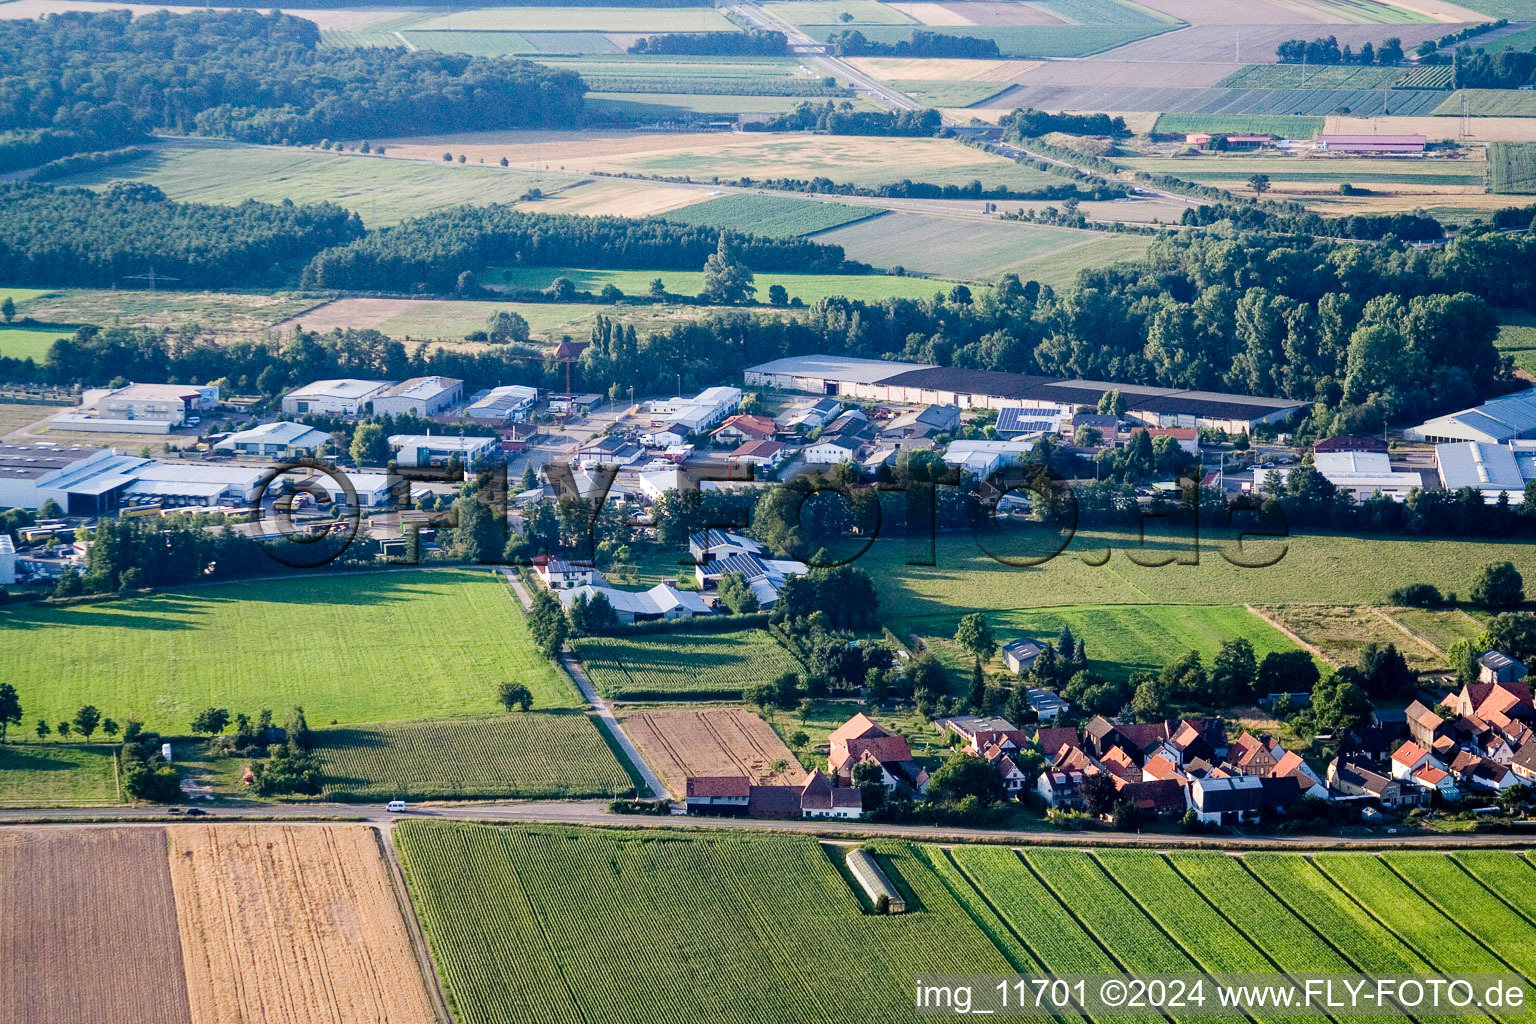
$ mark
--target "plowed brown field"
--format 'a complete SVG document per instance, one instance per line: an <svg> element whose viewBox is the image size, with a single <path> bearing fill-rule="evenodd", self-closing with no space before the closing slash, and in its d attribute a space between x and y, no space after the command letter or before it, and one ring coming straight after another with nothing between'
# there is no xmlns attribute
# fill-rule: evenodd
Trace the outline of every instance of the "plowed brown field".
<svg viewBox="0 0 1536 1024"><path fill-rule="evenodd" d="M372 829L361 826L224 826L180 826L170 830L169 855L193 1024L351 1022L429 1024L434 1018L405 924Z"/></svg>
<svg viewBox="0 0 1536 1024"><path fill-rule="evenodd" d="M0 832L0 1024L191 1024L170 874L167 866L165 830L157 828L51 828Z"/></svg>
<svg viewBox="0 0 1536 1024"><path fill-rule="evenodd" d="M807 776L794 755L763 718L739 708L716 708L700 710L657 710L632 712L622 716L622 726L671 791L682 794L687 776L747 776L756 785L801 785ZM771 770L774 762L787 761L787 769L779 774Z"/></svg>

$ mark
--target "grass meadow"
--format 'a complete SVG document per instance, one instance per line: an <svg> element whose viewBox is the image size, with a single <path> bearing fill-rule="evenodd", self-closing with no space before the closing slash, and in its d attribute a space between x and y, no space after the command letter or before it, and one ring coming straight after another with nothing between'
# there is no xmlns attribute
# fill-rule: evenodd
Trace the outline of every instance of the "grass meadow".
<svg viewBox="0 0 1536 1024"><path fill-rule="evenodd" d="M1081 230L998 221L976 221L894 212L817 234L816 241L843 246L847 257L887 269L900 266L911 272L986 281L1011 270L1041 280L1068 283L1083 266L1099 266L1134 258L1147 247L1135 236L1109 236Z"/></svg>
<svg viewBox="0 0 1536 1024"><path fill-rule="evenodd" d="M629 636L585 637L574 642L575 649L593 683L606 696L631 700L704 699L739 699L743 688L754 682L770 681L787 672L803 673L804 667L763 628L756 627L731 631L709 630L685 630Z"/></svg>
<svg viewBox="0 0 1536 1024"><path fill-rule="evenodd" d="M504 580L488 571L435 570L299 576L279 581L221 584L102 603L60 607L8 607L0 610L0 676L16 685L29 723L40 716L56 723L89 702L120 723L137 716L151 730L187 732L192 716L209 705L251 714L268 707L280 718L290 705L302 705L312 726L383 722L483 713L494 709L497 684L510 678L530 687L537 708L575 707L581 702L572 685L535 649Z"/></svg>
<svg viewBox="0 0 1536 1024"><path fill-rule="evenodd" d="M822 298L836 296L873 301L888 298L931 298L936 291L946 291L951 283L942 280L874 274L862 275L759 273L754 276L758 302L767 302L769 288L775 284L783 285L791 298L797 297L810 304ZM565 277L579 289L597 292L610 282L628 295L644 295L652 280L660 277L669 293L694 296L703 286L703 271L653 270L600 270L560 267L510 267L489 269L480 275L481 284L536 289L547 287L555 278Z"/></svg>
<svg viewBox="0 0 1536 1024"><path fill-rule="evenodd" d="M23 704L29 717L20 726L12 726L9 742L0 746L0 807L43 807L115 804L121 802L116 779L113 747L105 744L71 744L18 742L19 734L32 735L30 729L35 723L31 708Z"/></svg>
<svg viewBox="0 0 1536 1024"><path fill-rule="evenodd" d="M760 195L737 193L722 196L663 214L665 220L688 224L703 225L768 236L795 236L811 234L880 215L882 208L802 198L790 195Z"/></svg>

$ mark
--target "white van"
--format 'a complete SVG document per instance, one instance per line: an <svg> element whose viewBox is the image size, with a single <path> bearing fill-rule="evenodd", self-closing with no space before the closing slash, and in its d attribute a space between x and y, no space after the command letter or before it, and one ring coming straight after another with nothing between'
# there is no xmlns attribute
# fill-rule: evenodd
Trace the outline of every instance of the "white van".
<svg viewBox="0 0 1536 1024"><path fill-rule="evenodd" d="M389 812L402 813L406 811L407 807L405 800L396 800L388 801L385 809Z"/></svg>

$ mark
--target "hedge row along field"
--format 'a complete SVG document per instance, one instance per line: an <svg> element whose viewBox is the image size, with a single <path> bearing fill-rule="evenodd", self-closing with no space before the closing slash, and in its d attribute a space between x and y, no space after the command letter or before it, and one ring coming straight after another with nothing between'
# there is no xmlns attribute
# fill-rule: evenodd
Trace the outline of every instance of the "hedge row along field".
<svg viewBox="0 0 1536 1024"><path fill-rule="evenodd" d="M343 800L615 797L631 790L631 781L592 720L580 711L530 711L488 717L368 727L315 730L315 744L325 766L324 800Z"/></svg>
<svg viewBox="0 0 1536 1024"><path fill-rule="evenodd" d="M592 681L605 696L630 700L705 699L740 699L743 689L753 682L770 681L787 672L804 673L801 664L762 628L730 631L684 631L609 637L584 637L574 642L577 653Z"/></svg>
<svg viewBox="0 0 1536 1024"><path fill-rule="evenodd" d="M1536 880L1536 866L1509 852L1299 855L1043 849L875 843L882 866L908 899L907 914L872 916L838 868L842 851L803 837L408 822L394 830L407 876L455 1015L463 1023L704 1019L728 1021L912 1020L911 975L940 974L963 962L965 972L1288 973L1292 975L1534 972L1536 928L1529 911L1512 902ZM562 908L584 898L605 909L595 917L572 918ZM1252 1021L1273 1024L1301 1018L1259 1012ZM1096 1024L1129 1024L1130 1017L1094 1017ZM645 993L641 1011L618 1003ZM1339 1024L1365 1021L1344 1012L1332 1017ZM1421 1022L1450 1022L1461 1018L1421 1016Z"/></svg>

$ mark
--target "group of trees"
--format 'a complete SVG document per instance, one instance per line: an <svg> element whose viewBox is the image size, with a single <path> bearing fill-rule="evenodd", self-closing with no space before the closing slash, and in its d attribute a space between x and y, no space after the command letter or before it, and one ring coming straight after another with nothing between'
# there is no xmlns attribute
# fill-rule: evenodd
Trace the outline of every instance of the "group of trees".
<svg viewBox="0 0 1536 1024"><path fill-rule="evenodd" d="M1094 136L1129 137L1132 133L1122 117L1112 117L1103 113L1084 114L1050 113L1030 107L1017 109L1003 116L998 123L1004 130L1004 139L1010 141L1030 139L1052 133Z"/></svg>
<svg viewBox="0 0 1536 1024"><path fill-rule="evenodd" d="M637 39L629 48L629 53L659 55L783 56L788 52L788 40L783 32L747 29L739 32L703 32L671 33L647 36Z"/></svg>
<svg viewBox="0 0 1536 1024"><path fill-rule="evenodd" d="M1454 88L1505 89L1516 89L1536 83L1536 50L1528 51L1513 49L1499 50L1490 54L1481 49L1461 47L1455 51L1452 61Z"/></svg>
<svg viewBox="0 0 1536 1024"><path fill-rule="evenodd" d="M119 183L102 192L13 182L0 184L0 274L9 281L92 287L131 287L151 271L183 288L241 288L288 283L320 251L358 239L364 232L358 216L332 204L301 205L248 202L233 206L170 202L156 186Z"/></svg>
<svg viewBox="0 0 1536 1024"><path fill-rule="evenodd" d="M9 58L0 83L0 123L14 131L0 137L0 169L8 170L86 149L108 149L139 141L148 129L227 136L266 143L315 142L334 137L374 137L419 132L457 132L528 126L573 126L581 120L585 86L578 75L525 61L402 49L322 49L316 23L279 13L243 11L151 12L139 18L124 10L100 13L69 12L40 19L16 19L0 25L0 48Z"/></svg>
<svg viewBox="0 0 1536 1024"><path fill-rule="evenodd" d="M1179 220L1182 225L1197 227L1220 225L1236 229L1307 238L1341 238L1375 241L1391 238L1408 242L1441 240L1445 234L1445 227L1433 217L1420 212L1406 212L1324 218L1314 212L1272 204L1264 205L1221 202L1186 209ZM1258 192L1267 189L1268 175L1255 175L1249 184Z"/></svg>
<svg viewBox="0 0 1536 1024"><path fill-rule="evenodd" d="M827 41L838 56L881 56L948 59L997 59L1002 55L997 42L992 38L937 32L921 29L914 29L908 38L887 43L869 40L861 31L845 29L828 37Z"/></svg>
<svg viewBox="0 0 1536 1024"><path fill-rule="evenodd" d="M836 102L828 100L821 104L803 100L792 110L769 120L747 124L747 130L772 132L819 131L834 135L913 137L930 137L938 134L942 126L942 117L936 109L888 111L855 110L851 101Z"/></svg>
<svg viewBox="0 0 1536 1024"><path fill-rule="evenodd" d="M758 178L744 177L725 183L745 188L763 188L794 192L892 198L987 200L1058 201L1071 199L1104 201L1123 198L1128 194L1125 187L1084 176L1083 180L1055 185L1040 186L1022 191L998 184L985 185L978 178L964 184L944 184L906 179L874 185L849 182L837 182L824 176L807 179L785 178Z"/></svg>
<svg viewBox="0 0 1536 1024"><path fill-rule="evenodd" d="M1376 64L1387 66L1401 63L1405 54L1399 37L1388 37L1378 47L1366 41L1357 54L1347 45L1341 49L1335 36L1330 35L1308 41L1301 39L1287 40L1278 45L1276 52L1280 63L1321 65Z"/></svg>
<svg viewBox="0 0 1536 1024"><path fill-rule="evenodd" d="M523 213L505 205L476 207L458 207L414 219L318 254L304 270L303 283L309 287L449 293L457 288L460 274L511 260L532 266L571 266L696 270L719 245L720 228L677 224L660 220ZM835 272L866 269L846 262L841 248L800 239L738 235L735 241L745 262L760 271Z"/></svg>

